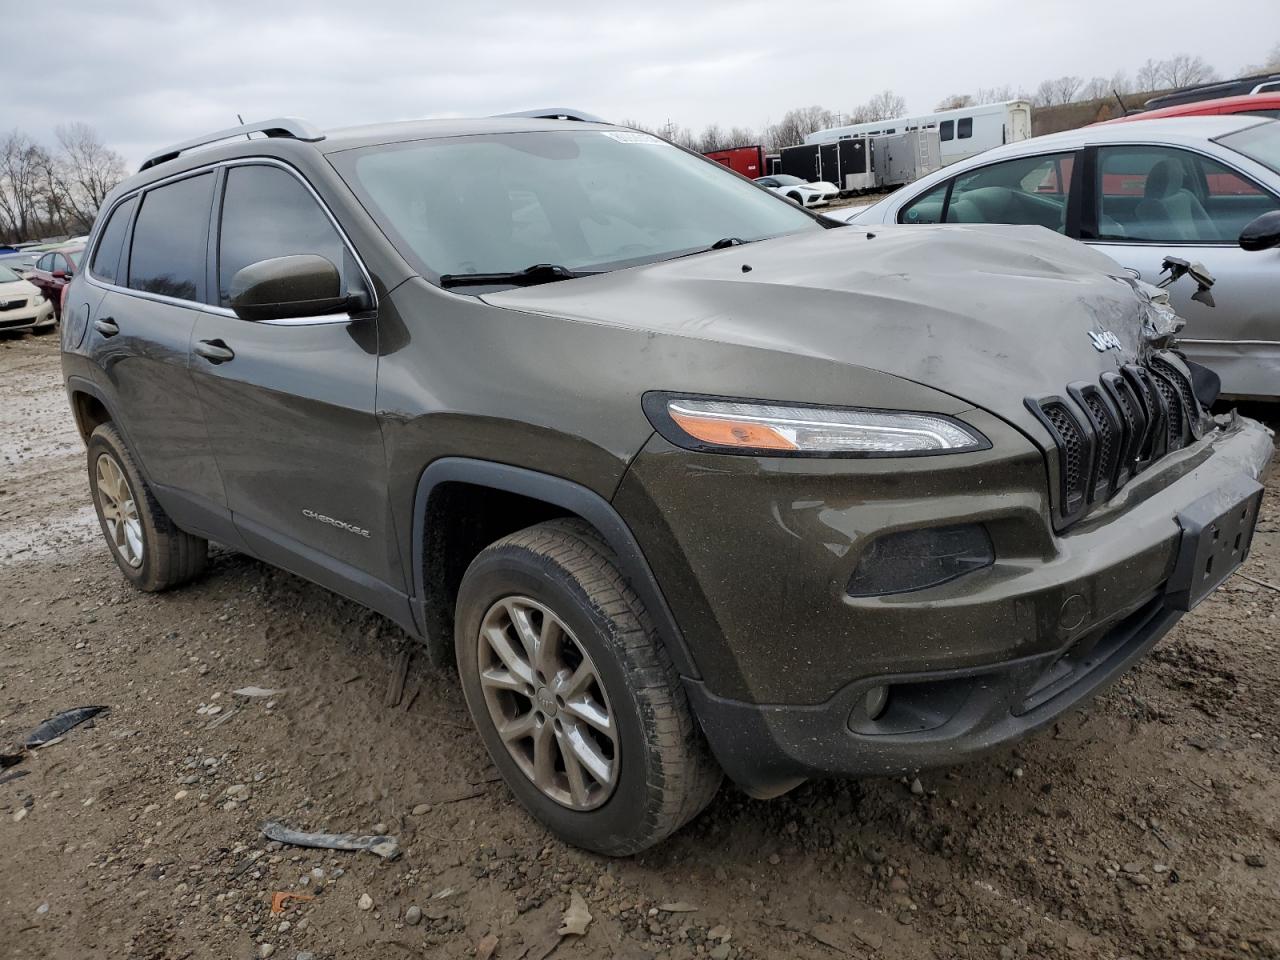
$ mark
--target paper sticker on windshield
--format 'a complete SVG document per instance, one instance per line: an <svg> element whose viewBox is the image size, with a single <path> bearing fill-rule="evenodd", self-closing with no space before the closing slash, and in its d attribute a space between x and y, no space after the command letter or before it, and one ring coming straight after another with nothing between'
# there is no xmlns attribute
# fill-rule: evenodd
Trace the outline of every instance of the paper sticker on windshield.
<svg viewBox="0 0 1280 960"><path fill-rule="evenodd" d="M602 131L603 135L622 143L645 144L660 144L663 142L659 138L647 133L636 131Z"/></svg>

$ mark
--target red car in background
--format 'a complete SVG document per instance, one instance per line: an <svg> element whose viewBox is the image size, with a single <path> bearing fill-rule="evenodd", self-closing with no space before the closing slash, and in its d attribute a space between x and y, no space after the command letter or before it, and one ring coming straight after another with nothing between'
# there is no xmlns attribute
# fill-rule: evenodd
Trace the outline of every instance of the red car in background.
<svg viewBox="0 0 1280 960"><path fill-rule="evenodd" d="M1280 94L1265 93L1230 97L1186 103L1128 115L1104 122L1117 123L1173 117L1238 114L1250 114L1271 118L1280 118Z"/></svg>
<svg viewBox="0 0 1280 960"><path fill-rule="evenodd" d="M53 303L57 319L61 320L62 292L80 265L80 260L85 249L83 245L75 245L61 248L43 253L36 261L33 271L29 277L29 281L39 288L46 298Z"/></svg>

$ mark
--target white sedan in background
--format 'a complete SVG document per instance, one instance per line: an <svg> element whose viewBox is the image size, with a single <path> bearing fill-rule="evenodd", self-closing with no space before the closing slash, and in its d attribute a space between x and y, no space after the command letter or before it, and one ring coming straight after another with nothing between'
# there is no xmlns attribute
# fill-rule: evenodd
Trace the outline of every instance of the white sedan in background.
<svg viewBox="0 0 1280 960"><path fill-rule="evenodd" d="M51 329L55 323L54 306L35 285L23 279L8 267L0 265L0 333L32 329Z"/></svg>
<svg viewBox="0 0 1280 960"><path fill-rule="evenodd" d="M828 182L807 182L797 177L783 174L777 174L755 178L756 183L806 208L824 206L839 196L839 188Z"/></svg>
<svg viewBox="0 0 1280 960"><path fill-rule="evenodd" d="M1280 223L1280 121L1246 115L1169 118L1090 126L998 147L946 167L903 188L866 209L829 215L861 227L885 224L999 224L1038 225L1088 244L1151 283L1160 280L1163 259L1170 256L1201 263L1216 280L1211 292L1215 307L1193 299L1195 283L1175 283L1169 290L1174 309L1188 321L1178 341L1187 356L1219 374L1224 395L1271 400L1280 399L1280 315L1276 307L1280 278L1280 239L1272 235Z"/></svg>

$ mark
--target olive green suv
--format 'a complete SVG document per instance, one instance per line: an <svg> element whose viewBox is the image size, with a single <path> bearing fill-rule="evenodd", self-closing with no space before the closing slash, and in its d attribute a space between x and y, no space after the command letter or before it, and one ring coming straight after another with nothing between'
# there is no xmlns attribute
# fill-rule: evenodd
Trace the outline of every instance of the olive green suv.
<svg viewBox="0 0 1280 960"><path fill-rule="evenodd" d="M1213 376L1180 357L1169 307L1105 256L1037 227L847 227L808 213L712 162L642 132L545 111L519 117L403 123L325 132L288 118L220 132L159 152L106 200L67 298L62 333L66 388L87 449L91 494L114 560L140 590L163 590L199 575L211 539L310 579L388 616L456 669L479 734L515 796L557 835L594 850L625 855L659 841L698 814L726 775L755 797L774 796L811 777L901 773L964 759L1028 734L1116 678L1240 563L1249 547L1273 442L1266 428L1234 415L1209 417Z"/></svg>

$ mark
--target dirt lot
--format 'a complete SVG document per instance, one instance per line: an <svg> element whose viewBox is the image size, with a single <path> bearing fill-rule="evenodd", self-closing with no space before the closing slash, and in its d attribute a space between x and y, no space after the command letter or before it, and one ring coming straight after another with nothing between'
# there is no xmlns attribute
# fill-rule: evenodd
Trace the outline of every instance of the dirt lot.
<svg viewBox="0 0 1280 960"><path fill-rule="evenodd" d="M1031 742L974 765L903 780L811 784L773 802L754 802L727 785L708 812L673 840L641 857L611 862L564 847L525 816L496 778L468 721L455 680L414 656L401 705L383 705L406 638L381 618L304 581L222 550L201 582L171 595L141 595L128 588L108 557L88 504L83 458L60 388L56 339L23 337L0 341L0 742L12 742L57 710L85 704L110 704L110 712L0 774L24 774L0 784L0 957L326 958L469 957L495 950L501 960L626 957L938 958L1280 956L1280 592L1235 576L1113 690ZM257 825L272 816L304 829L369 832L379 823L400 839L401 859L297 849L264 842ZM1273 478L1247 575L1280 585L1280 485ZM575 892L593 915L584 937L554 933ZM271 895L279 890L314 896L271 914ZM271 698L246 699L231 692L247 685L283 690Z"/></svg>

